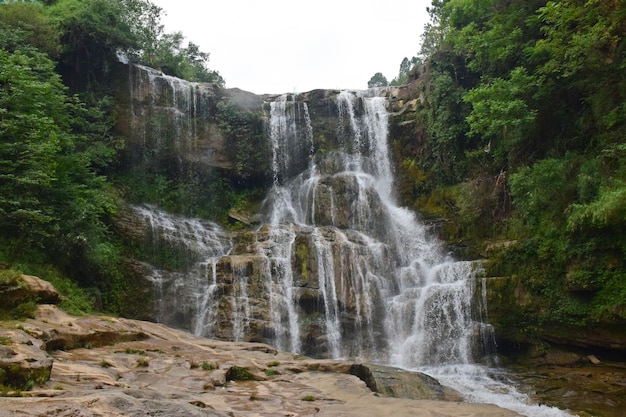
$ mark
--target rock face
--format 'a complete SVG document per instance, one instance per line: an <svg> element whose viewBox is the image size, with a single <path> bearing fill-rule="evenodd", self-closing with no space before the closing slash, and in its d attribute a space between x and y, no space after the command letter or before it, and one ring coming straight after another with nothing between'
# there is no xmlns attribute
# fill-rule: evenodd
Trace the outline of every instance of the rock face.
<svg viewBox="0 0 626 417"><path fill-rule="evenodd" d="M54 287L49 283L33 276L23 275L18 273L10 272L11 277L4 280L0 287L0 292L3 296L1 310L11 310L21 304L28 303L33 304L37 302L42 302L55 304L61 302L61 297Z"/></svg>
<svg viewBox="0 0 626 417"><path fill-rule="evenodd" d="M146 253L154 252L156 261L144 259L153 269L146 272L147 280L155 283L155 310L151 316L154 320L191 330L195 333L230 340L271 342L282 348L322 357L341 355L358 356L364 351L375 352L387 349L381 337L384 305L378 285L368 285L369 276L380 276L394 268L394 242L385 205L369 176L389 176L388 171L379 173L375 137L386 124L381 115L369 114L364 97L350 96L339 101L340 91L317 90L295 96L259 97L237 90L226 91L183 82L142 67L130 67L130 118L123 129L129 129L131 136L129 155L137 155L137 163L156 163L160 160L183 165L195 159L198 165L236 171L237 158L228 157L223 136L218 133L226 102L234 103L240 111L260 110L264 115L267 131L264 139L272 148L272 175L295 208L298 203L308 212L296 219L290 214L279 213L281 193L270 194L257 214L243 215L235 207L227 210L230 217L257 229L233 233L201 221L168 215L154 207L133 208L117 223L130 240L147 243ZM167 257L177 266L164 268L156 262ZM178 124L177 136L165 131ZM160 136L171 144L159 144ZM192 113L179 116L181 109ZM176 155L167 152L178 149ZM339 353L339 343L345 350Z"/></svg>
<svg viewBox="0 0 626 417"><path fill-rule="evenodd" d="M1 360L22 357L24 363L46 363L45 372L38 373L21 370L29 379L20 396L3 398L0 415L122 416L255 416L297 415L338 416L392 415L399 416L471 416L506 417L518 415L493 405L459 403L453 394L442 395L443 388L433 381L419 382L428 377L413 373L387 369L385 374L392 373L403 382L410 381L413 389L409 398L389 398L389 389L379 389L381 397L369 388L390 386L380 380L378 368L341 361L317 360L279 351L267 345L241 342L224 342L202 338L153 323L105 317L72 317L52 306L40 306L36 317L21 324L19 329L8 327L10 323L0 323L0 335L4 343L0 348ZM53 347L48 341L55 339L83 340L83 347L70 342ZM433 401L433 399L454 399L455 402ZM367 385L361 378L367 374Z"/></svg>
<svg viewBox="0 0 626 417"><path fill-rule="evenodd" d="M214 169L240 176L242 167L237 167L237 148L242 145L229 136L233 126L225 127L231 122L228 118L243 116L244 120L233 120L237 123L253 124L255 120L247 116L261 113L263 97L237 89L224 89L212 84L188 82L162 73L151 68L138 65L128 65L119 63L117 70L116 100L118 107L117 131L126 138L126 146L122 153L124 165L140 164L151 171L168 170L173 174L193 171L197 175L205 177ZM261 176L267 174L267 165L245 167L245 176ZM254 142L254 153L262 153L263 143Z"/></svg>
<svg viewBox="0 0 626 417"><path fill-rule="evenodd" d="M53 360L42 348L43 342L30 336L23 331L15 330L2 331L2 336L3 345L0 345L0 384L16 389L28 389L35 384L42 384L49 380L53 364Z"/></svg>
<svg viewBox="0 0 626 417"><path fill-rule="evenodd" d="M388 153L388 101L376 91L360 92L315 90L309 93L264 97L260 106L266 128L264 138L270 150L267 163L271 168L271 188L256 213L243 217L235 206L226 210L231 218L241 218L248 229L234 232L207 221L169 214L156 206L131 207L124 220L127 236L145 245L146 280L153 283L155 306L153 319L197 334L226 340L264 342L282 349L322 358L356 358L389 364L392 356L406 365L438 364L447 359L464 363L483 356L482 343L464 339L474 338L471 305L473 268L467 263L449 262L436 240L430 239L428 230L408 211L395 205L393 193L393 166ZM252 108L259 103L239 91L233 98ZM221 116L234 115L225 111L222 101L214 106ZM419 314L418 309L445 312ZM427 336L423 335L436 328L441 330ZM431 281L446 285L430 286ZM184 151L179 160L185 161Z"/></svg>
<svg viewBox="0 0 626 417"><path fill-rule="evenodd" d="M23 275L21 277L26 284L25 290L37 298L40 303L52 304L56 304L61 301L61 297L53 285L35 276Z"/></svg>
<svg viewBox="0 0 626 417"><path fill-rule="evenodd" d="M536 320L532 314L537 312L533 310L534 304L529 292L522 281L516 277L494 277L486 279L486 291L490 322L495 326L503 346L512 345L528 345L530 341L523 338L527 331L527 327L533 324L528 320ZM538 336L544 341L559 346L569 346L592 353L599 351L610 356L623 354L626 350L626 334L622 323L611 323L607 322L589 326L561 323L544 323Z"/></svg>

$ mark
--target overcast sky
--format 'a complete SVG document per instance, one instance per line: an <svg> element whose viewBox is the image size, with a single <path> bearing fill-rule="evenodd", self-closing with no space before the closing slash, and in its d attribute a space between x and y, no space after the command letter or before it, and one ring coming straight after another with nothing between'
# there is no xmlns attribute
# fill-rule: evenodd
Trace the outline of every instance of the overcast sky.
<svg viewBox="0 0 626 417"><path fill-rule="evenodd" d="M428 17L426 8L431 0L312 0L308 1L286 0L151 0L164 10L163 22L166 32L182 31L187 40L199 45L204 52L210 53L210 68L219 72L229 88L236 87L259 94L274 93L306 92L317 88L340 89L365 89L370 78L377 72L381 72L390 81L397 75L402 58L416 56L421 44L420 37Z"/></svg>

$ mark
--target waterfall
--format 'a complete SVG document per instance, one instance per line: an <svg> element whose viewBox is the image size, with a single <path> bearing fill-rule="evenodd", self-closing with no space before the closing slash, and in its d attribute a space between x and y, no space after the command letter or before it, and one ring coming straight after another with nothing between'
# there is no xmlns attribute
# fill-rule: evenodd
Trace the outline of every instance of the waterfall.
<svg viewBox="0 0 626 417"><path fill-rule="evenodd" d="M264 224L256 231L231 235L213 223L169 215L153 207L135 207L137 214L149 228L154 249L174 261L174 268L151 267L150 279L155 283L157 319L166 323L186 327L197 334L239 340L259 340L274 344L277 348L311 355L338 358L358 358L409 367L448 363L470 363L483 353L485 332L476 332L476 328L489 329L474 319L482 314L474 310L471 301L475 294L476 270L472 263L452 261L446 257L438 241L430 237L427 228L418 222L413 212L397 206L394 200L392 166L388 152L386 99L359 92L342 91L331 100L338 122L334 133L336 148L320 150L311 119L320 115L310 113L307 103L294 95L283 95L267 104L267 133L270 146L273 184L263 206Z"/></svg>
<svg viewBox="0 0 626 417"><path fill-rule="evenodd" d="M143 139L144 151L144 160L152 159L165 151L166 147L170 146L176 149L186 146L194 136L193 123L190 123L195 111L195 84L172 77L150 68L136 65L138 66L129 66L130 75L129 79L131 103L131 124L134 132L140 132ZM135 101L147 101L153 104L149 107L133 106ZM177 138L170 144L166 143L168 136ZM168 116L166 117L159 117L158 113Z"/></svg>
<svg viewBox="0 0 626 417"><path fill-rule="evenodd" d="M261 341L281 349L318 357L342 358L381 363L426 372L464 393L469 400L497 403L505 407L519 395L512 387L492 377L498 372L484 366L496 363L493 330L487 323L484 289L480 266L473 262L457 261L448 256L439 242L413 212L398 205L394 195L393 166L389 154L386 100L369 92L342 91L328 96L324 106L311 107L304 96L289 94L270 99L264 104L267 138L271 151L271 187L259 212L262 222L257 229L231 233L210 222L168 215L154 207L134 207L150 232L153 248L179 260L176 269L148 265L157 300L157 320L187 328L200 335L232 340ZM561 415L559 411L522 405L516 411L544 416ZM320 118L333 127L320 133Z"/></svg>
<svg viewBox="0 0 626 417"><path fill-rule="evenodd" d="M220 226L212 222L174 216L160 210L153 206L132 206L137 217L149 231L148 238L150 242L149 246L154 253L154 258L168 258L174 266L161 267L145 264L149 271L147 279L154 283L156 295L156 317L159 322L178 326L179 317L185 317L191 330L196 334L211 335L219 298L216 273L219 260L232 250L232 241ZM176 271L180 266L184 265L184 271Z"/></svg>
<svg viewBox="0 0 626 417"><path fill-rule="evenodd" d="M475 269L470 262L454 262L446 258L437 241L429 237L427 229L417 221L413 213L396 205L393 196L393 176L387 141L387 113L385 99L356 92L343 91L336 96L339 124L337 130L339 148L332 151L315 153L315 147L303 140L314 135L309 117L298 119L298 106L308 115L307 103L298 103L294 97L285 95L270 103L269 126L274 184L267 201L267 218L270 230L282 230L286 228L308 239L308 257L315 261L320 305L318 312L323 313L323 343L330 357L358 357L409 367L440 363L471 363L478 354L474 320L471 302L474 291ZM282 274L293 279L292 264L288 264ZM300 321L298 310L294 308L291 321Z"/></svg>
<svg viewBox="0 0 626 417"><path fill-rule="evenodd" d="M214 93L211 85L185 81L145 66L134 64L129 66L129 82L130 110L129 121L130 131L134 138L130 143L136 150L127 153L134 159L132 163L151 173L161 173L165 171L180 178L193 178L194 164L197 164L200 149L203 145L203 137L207 135L199 126L198 120L206 120L213 107L213 99Z"/></svg>

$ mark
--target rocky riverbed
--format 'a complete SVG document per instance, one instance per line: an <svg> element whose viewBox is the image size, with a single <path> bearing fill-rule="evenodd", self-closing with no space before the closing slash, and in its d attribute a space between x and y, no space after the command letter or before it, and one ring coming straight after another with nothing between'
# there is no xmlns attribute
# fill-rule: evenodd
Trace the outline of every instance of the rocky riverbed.
<svg viewBox="0 0 626 417"><path fill-rule="evenodd" d="M52 303L37 306L33 319L0 322L0 416L121 416L444 416L518 416L515 412L489 404L466 403L458 393L425 374L354 361L320 360L282 351L263 343L228 342L198 337L187 332L151 322L101 316L70 316ZM527 358L525 367L510 364L506 373L519 389L537 402L570 410L577 416L620 417L626 404L626 366L619 358L553 350ZM27 292L42 302L58 303L62 298L50 284L35 277L22 276L23 283L4 292L4 302L9 304L10 298Z"/></svg>
<svg viewBox="0 0 626 417"><path fill-rule="evenodd" d="M0 359L5 385L10 379L24 388L5 391L1 403L0 415L7 416L269 416L470 416L502 417L518 415L493 405L463 403L458 394L444 387L428 376L384 367L336 360L316 360L276 350L266 344L223 342L199 337L155 323L99 316L76 317L68 315L53 305L40 305L34 319L0 323Z"/></svg>

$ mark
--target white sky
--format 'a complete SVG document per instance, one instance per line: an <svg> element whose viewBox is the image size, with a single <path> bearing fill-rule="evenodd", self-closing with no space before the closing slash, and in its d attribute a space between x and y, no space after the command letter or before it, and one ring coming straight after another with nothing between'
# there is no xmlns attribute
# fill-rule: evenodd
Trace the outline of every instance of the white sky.
<svg viewBox="0 0 626 417"><path fill-rule="evenodd" d="M336 89L367 89L367 83L376 72L381 72L390 81L397 75L402 58L416 56L420 48L423 28L428 19L426 9L431 0L310 0L306 1L288 0L151 0L165 11L162 20L166 32L182 31L187 40L199 45L202 51L210 53L209 68L218 71L225 80L228 88L236 87L259 94L274 93L306 92L317 88Z"/></svg>

